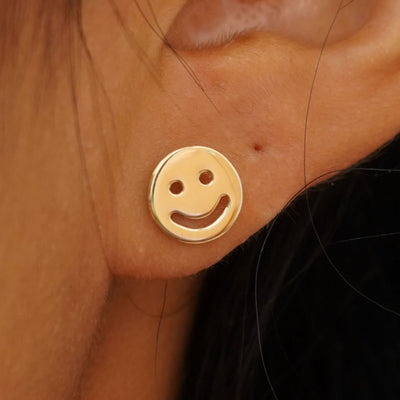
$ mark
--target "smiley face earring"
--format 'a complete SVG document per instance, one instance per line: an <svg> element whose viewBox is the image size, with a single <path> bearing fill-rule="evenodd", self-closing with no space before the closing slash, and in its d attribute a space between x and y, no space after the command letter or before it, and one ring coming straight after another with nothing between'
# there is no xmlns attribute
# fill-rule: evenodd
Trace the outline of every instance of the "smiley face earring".
<svg viewBox="0 0 400 400"><path fill-rule="evenodd" d="M200 146L193 146L179 149L166 156L155 169L152 176L149 189L149 205L153 218L166 233L183 242L192 243L203 243L216 239L228 231L237 218L241 209L243 196L241 182L238 174L233 166L225 156L213 149Z"/></svg>

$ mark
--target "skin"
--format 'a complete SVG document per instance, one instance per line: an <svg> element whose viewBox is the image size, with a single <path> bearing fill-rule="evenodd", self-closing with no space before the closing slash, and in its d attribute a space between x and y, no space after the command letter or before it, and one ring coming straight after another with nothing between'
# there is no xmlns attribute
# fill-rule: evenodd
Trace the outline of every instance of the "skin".
<svg viewBox="0 0 400 400"><path fill-rule="evenodd" d="M183 356L203 272L272 219L307 182L330 171L347 168L388 141L400 130L399 106L400 72L399 2L395 0L355 0L341 11L324 52L313 93L306 140L306 162L304 171L304 127L309 91L324 38L340 2L330 0L320 9L313 1L272 3L285 16L279 25L272 21L265 29L238 38L228 45L198 49L180 45L179 19L186 2L182 0L154 0L152 4L160 26L166 33L175 28L175 45L197 77L193 79L173 52L153 33L135 4L127 0L116 0L114 9L107 1L83 0L82 24L91 57L91 64L71 22L71 35L58 33L52 52L50 69L43 68L44 38L37 29L35 14L27 13L19 27L19 43L8 47L7 58L0 68L1 87L0 214L0 397L7 400L16 398L43 399L174 399L179 386ZM187 245L166 236L153 221L147 207L147 191L151 173L160 160L175 149L192 145L208 146L220 151L233 163L242 179L244 192L243 211L227 235L207 244ZM152 18L146 1L138 1L145 14ZM71 72L76 89L71 92ZM159 327L161 310L165 314Z"/></svg>

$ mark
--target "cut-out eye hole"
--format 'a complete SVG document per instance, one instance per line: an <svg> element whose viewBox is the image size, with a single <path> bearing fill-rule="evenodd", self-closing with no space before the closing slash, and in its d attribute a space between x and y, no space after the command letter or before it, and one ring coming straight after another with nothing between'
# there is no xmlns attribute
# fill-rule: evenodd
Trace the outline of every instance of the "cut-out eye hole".
<svg viewBox="0 0 400 400"><path fill-rule="evenodd" d="M177 195L181 194L183 192L184 188L182 181L178 180L176 180L171 183L169 187L169 190L172 194Z"/></svg>
<svg viewBox="0 0 400 400"><path fill-rule="evenodd" d="M199 176L199 180L203 185L207 185L211 183L214 179L214 177L213 173L209 170L202 170Z"/></svg>

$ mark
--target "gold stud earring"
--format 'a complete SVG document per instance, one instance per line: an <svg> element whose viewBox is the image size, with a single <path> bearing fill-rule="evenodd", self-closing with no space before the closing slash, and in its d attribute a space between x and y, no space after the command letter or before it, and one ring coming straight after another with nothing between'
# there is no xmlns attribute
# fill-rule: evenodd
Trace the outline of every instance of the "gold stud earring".
<svg viewBox="0 0 400 400"><path fill-rule="evenodd" d="M243 197L242 187L239 175L227 158L217 151L207 147L193 146L179 149L166 156L157 166L153 172L149 188L149 206L152 216L161 228L169 235L183 242L190 243L203 243L216 239L228 231L237 218L241 209Z"/></svg>

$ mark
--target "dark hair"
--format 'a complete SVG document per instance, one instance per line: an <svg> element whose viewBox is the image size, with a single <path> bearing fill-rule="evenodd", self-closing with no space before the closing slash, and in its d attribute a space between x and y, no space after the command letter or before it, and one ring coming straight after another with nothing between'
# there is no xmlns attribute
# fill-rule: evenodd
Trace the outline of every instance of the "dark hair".
<svg viewBox="0 0 400 400"><path fill-rule="evenodd" d="M388 146L373 157L342 175L310 190L307 197L303 195L291 204L269 225L207 272L187 355L181 399L201 400L272 399L333 399L400 399L399 367L400 363L400 320L395 310L400 310L400 169L400 136ZM269 234L259 267L257 288L255 292L255 278L258 257L266 235ZM255 294L258 300L258 311L255 305ZM307 203L311 206L311 217Z"/></svg>

